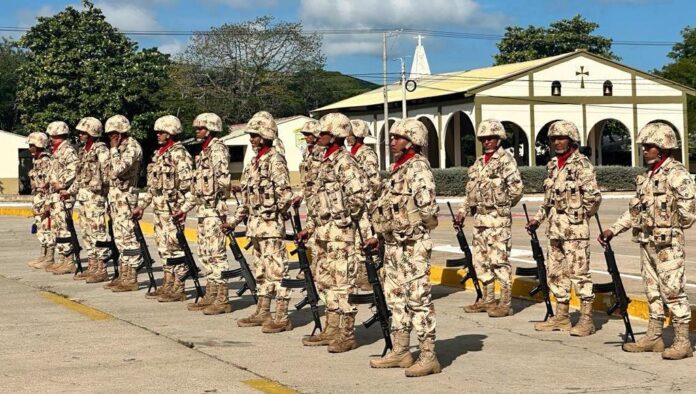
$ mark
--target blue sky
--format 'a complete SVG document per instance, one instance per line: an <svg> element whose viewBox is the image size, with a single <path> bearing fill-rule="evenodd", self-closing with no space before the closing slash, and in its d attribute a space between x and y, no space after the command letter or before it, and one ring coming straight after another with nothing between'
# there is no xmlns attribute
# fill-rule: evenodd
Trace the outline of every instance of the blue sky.
<svg viewBox="0 0 696 394"><path fill-rule="evenodd" d="M213 26L247 20L263 15L270 15L282 20L303 22L308 29L340 29L403 28L501 35L507 25L526 25L547 26L550 22L580 14L601 26L596 33L621 41L677 42L681 40L680 30L690 24L696 28L696 2L685 0L589 0L582 1L554 0L334 0L95 0L95 4L102 9L110 22L122 30L139 31L205 30ZM326 68L380 83L382 35L333 35L324 37L324 51L327 57ZM496 52L496 40L426 37L423 42L433 74L489 66ZM28 27L34 24L36 16L54 14L68 5L80 7L79 0L66 1L52 0L4 0L0 27ZM613 49L627 65L648 71L668 63L667 54L672 46L656 45L614 45ZM131 36L144 47L157 46L163 51L176 55L186 47L187 36ZM415 37L410 33L389 38L389 59L413 55ZM389 73L398 73L399 62L389 61ZM19 33L0 33L10 35Z"/></svg>

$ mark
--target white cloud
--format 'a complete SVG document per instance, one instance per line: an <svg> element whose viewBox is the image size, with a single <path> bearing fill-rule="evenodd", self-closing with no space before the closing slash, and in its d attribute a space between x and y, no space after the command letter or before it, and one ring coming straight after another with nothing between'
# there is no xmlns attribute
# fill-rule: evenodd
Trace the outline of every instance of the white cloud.
<svg viewBox="0 0 696 394"><path fill-rule="evenodd" d="M96 7L101 9L105 16L107 21L116 27L121 30L158 30L159 24L151 11L138 5L127 2L120 2L99 2L95 3Z"/></svg>
<svg viewBox="0 0 696 394"><path fill-rule="evenodd" d="M278 0L254 0L256 1L248 0L202 0L202 2L212 4L220 4L229 6L233 8L240 9L263 8L268 8L274 6L278 4Z"/></svg>
<svg viewBox="0 0 696 394"><path fill-rule="evenodd" d="M53 9L53 7L49 5L44 5L37 9L21 9L17 11L17 22L19 27L28 27L32 26L36 24L36 18L43 16L50 16L56 13L57 11Z"/></svg>
<svg viewBox="0 0 696 394"><path fill-rule="evenodd" d="M171 40L158 44L158 48L160 52L165 53L172 55L176 55L184 51L186 47L186 43L181 40L175 39Z"/></svg>

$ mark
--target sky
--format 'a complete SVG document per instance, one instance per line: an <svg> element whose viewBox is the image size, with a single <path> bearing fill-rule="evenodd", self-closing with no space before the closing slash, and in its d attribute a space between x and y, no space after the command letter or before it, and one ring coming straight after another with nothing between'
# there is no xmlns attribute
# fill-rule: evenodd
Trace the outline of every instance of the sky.
<svg viewBox="0 0 696 394"><path fill-rule="evenodd" d="M570 18L578 14L600 25L595 33L622 42L669 43L665 45L613 45L613 51L622 58L622 63L648 72L671 62L667 55L673 43L681 41L680 31L687 26L696 27L696 2L692 0L554 0L231 0L94 0L95 5L101 8L109 22L123 31L200 31L224 24L251 20L259 16L270 15L279 20L302 23L307 30L348 29L408 29L465 33L484 35L485 39L456 38L426 35L423 41L431 71L437 73L464 70L492 65L497 49L495 45L507 26L547 26L553 21ZM323 50L327 58L325 69L340 72L381 84L382 60L382 34L343 34L323 36ZM36 17L53 15L69 5L81 7L79 0L3 0L0 27L30 27L36 23ZM416 42L415 33L392 34L388 40L388 71L392 79L397 77L400 67L398 57L406 57L408 71ZM156 47L175 56L186 48L188 37L180 35L132 35L141 47ZM0 35L17 38L20 33L0 32Z"/></svg>

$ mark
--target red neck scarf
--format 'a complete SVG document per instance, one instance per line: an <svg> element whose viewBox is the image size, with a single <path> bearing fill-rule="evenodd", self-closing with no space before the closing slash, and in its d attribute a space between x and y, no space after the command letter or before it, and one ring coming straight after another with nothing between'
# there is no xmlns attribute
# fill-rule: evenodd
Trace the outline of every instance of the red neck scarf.
<svg viewBox="0 0 696 394"><path fill-rule="evenodd" d="M202 150L205 150L209 145L213 138L212 136L208 136L204 142L203 142L202 146Z"/></svg>
<svg viewBox="0 0 696 394"><path fill-rule="evenodd" d="M487 164L491 158L495 153L495 151L488 153L484 153L483 157L484 159L484 163Z"/></svg>
<svg viewBox="0 0 696 394"><path fill-rule="evenodd" d="M327 150L324 154L324 158L327 158L332 154L338 150L339 150L340 146L339 144L333 143Z"/></svg>
<svg viewBox="0 0 696 394"><path fill-rule="evenodd" d="M37 152L33 155L34 159L36 159L40 158L42 151L43 153L43 148L38 148L37 146L36 151Z"/></svg>
<svg viewBox="0 0 696 394"><path fill-rule="evenodd" d="M394 171L397 169L402 165L415 156L416 152L412 150L409 150L398 159L392 166L392 171Z"/></svg>
<svg viewBox="0 0 696 394"><path fill-rule="evenodd" d="M574 153L576 149L572 148L563 154L558 156L558 168L561 169L564 167L569 157Z"/></svg>
<svg viewBox="0 0 696 394"><path fill-rule="evenodd" d="M94 143L94 140L89 140L85 145L84 149L85 149L86 152L89 152L91 149Z"/></svg>
<svg viewBox="0 0 696 394"><path fill-rule="evenodd" d="M650 176L652 177L656 170L660 168L663 163L670 157L668 156L665 157L654 163L653 164L651 168L651 172Z"/></svg>
<svg viewBox="0 0 696 394"><path fill-rule="evenodd" d="M52 149L51 153L55 153L58 148L65 140L61 140L57 142L54 142L52 145Z"/></svg>
<svg viewBox="0 0 696 394"><path fill-rule="evenodd" d="M365 144L361 143L356 142L351 148L351 153L354 157L355 156L360 147L364 145Z"/></svg>
<svg viewBox="0 0 696 394"><path fill-rule="evenodd" d="M267 146L264 146L260 148L254 160L255 165L258 165L260 158L270 151L271 147Z"/></svg>
<svg viewBox="0 0 696 394"><path fill-rule="evenodd" d="M175 142L174 141L173 139L170 139L167 143L158 150L158 154L161 155L165 152L172 146L173 146Z"/></svg>

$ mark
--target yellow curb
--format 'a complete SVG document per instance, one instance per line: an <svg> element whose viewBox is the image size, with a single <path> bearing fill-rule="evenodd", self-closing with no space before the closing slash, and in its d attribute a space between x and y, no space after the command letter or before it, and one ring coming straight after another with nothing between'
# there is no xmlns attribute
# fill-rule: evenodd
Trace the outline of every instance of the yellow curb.
<svg viewBox="0 0 696 394"><path fill-rule="evenodd" d="M270 394L294 394L298 392L294 390L277 382L271 380L260 378L262 379L255 379L245 380L241 382L259 391Z"/></svg>
<svg viewBox="0 0 696 394"><path fill-rule="evenodd" d="M460 284L460 280L465 276L467 270L461 269L454 269L436 265L432 265L430 272L430 280L432 284L474 290L473 284L470 279L464 284ZM534 297L529 296L529 291L536 286L537 282L533 278L513 276L512 296L515 298L530 300L537 302L543 302L543 297L541 293L537 293ZM635 318L648 321L649 316L649 306L646 300L638 297L632 297L628 309L629 316ZM609 309L615 302L614 297L605 293L596 293L593 308L596 312L605 311ZM690 331L696 331L696 308L692 306L691 311L692 317L690 325ZM571 294L571 306L579 308L581 303L573 291ZM499 286L496 282L496 290L499 290ZM551 296L552 301L555 301L555 297ZM667 324L670 324L669 318Z"/></svg>
<svg viewBox="0 0 696 394"><path fill-rule="evenodd" d="M11 216L30 217L34 217L32 208L20 207L0 207L0 216Z"/></svg>
<svg viewBox="0 0 696 394"><path fill-rule="evenodd" d="M99 310L93 308L73 301L54 293L48 292L41 292L41 297L54 303L81 314L92 320L98 321L109 320L113 318L112 316Z"/></svg>

